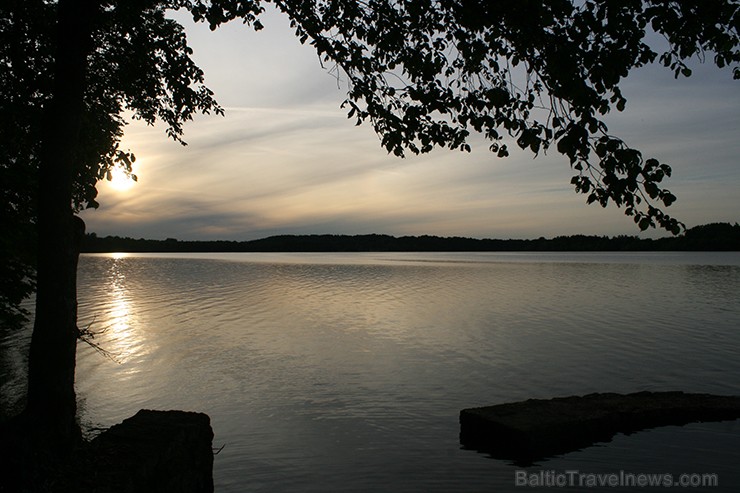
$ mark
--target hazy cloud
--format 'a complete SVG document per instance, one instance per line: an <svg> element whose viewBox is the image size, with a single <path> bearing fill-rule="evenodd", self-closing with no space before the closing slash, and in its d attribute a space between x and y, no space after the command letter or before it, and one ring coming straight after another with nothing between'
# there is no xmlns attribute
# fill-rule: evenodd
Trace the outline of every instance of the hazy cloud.
<svg viewBox="0 0 740 493"><path fill-rule="evenodd" d="M562 234L637 234L635 226L616 209L585 205L585 197L575 195L569 182L573 171L557 152L536 158L514 149L510 158L501 160L489 153L485 140L473 141L473 154L444 150L402 160L386 154L370 126L355 127L340 107L346 88L337 90L337 82L322 68L310 47L300 45L282 18L271 13L265 18L266 29L258 33L234 22L212 33L204 26L187 26L194 53L219 101L226 107L226 117L203 116L185 127L186 148L167 140L162 129L132 122L124 139L124 147L130 147L138 157L135 167L140 183L124 194L101 184L100 209L83 213L89 231L138 237L196 239L246 239L281 233L367 233L460 235L482 237L532 237ZM638 70L623 86L629 102L625 113L609 115L610 131L646 153L674 166L674 177L666 184L680 199L669 211L690 225L714 221L736 221L740 205L740 168L737 157L740 153L740 105L735 84L728 72L700 66L691 79L674 80L672 74L658 66Z"/></svg>

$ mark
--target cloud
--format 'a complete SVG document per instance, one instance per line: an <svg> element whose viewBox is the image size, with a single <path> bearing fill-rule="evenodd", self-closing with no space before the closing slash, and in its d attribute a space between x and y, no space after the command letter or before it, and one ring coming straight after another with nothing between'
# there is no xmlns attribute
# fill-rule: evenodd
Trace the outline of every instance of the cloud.
<svg viewBox="0 0 740 493"><path fill-rule="evenodd" d="M255 33L237 23L212 32L202 26L187 26L196 59L206 73L207 81L226 110L226 117L204 116L185 126L185 148L166 139L163 129L134 122L127 129L123 144L136 152L139 183L127 194L101 187L101 210L82 213L92 232L140 237L194 239L248 239L278 233L350 233L429 234L486 237L533 237L563 234L637 234L635 226L617 209L585 205L585 196L575 195L569 182L574 171L555 150L536 159L512 145L512 156L502 160L489 153L484 139L473 138L473 154L443 150L402 160L386 154L369 125L355 127L339 106L344 96L330 75L321 68L311 48L299 45L282 18L269 12L264 32ZM735 221L740 202L737 193L740 183L738 128L740 124L740 102L729 74L700 66L692 79L675 81L670 72L658 66L638 70L623 85L629 103L625 112L608 115L610 130L637 148L674 166L674 176L666 184L680 199L669 211L690 225L720 220Z"/></svg>

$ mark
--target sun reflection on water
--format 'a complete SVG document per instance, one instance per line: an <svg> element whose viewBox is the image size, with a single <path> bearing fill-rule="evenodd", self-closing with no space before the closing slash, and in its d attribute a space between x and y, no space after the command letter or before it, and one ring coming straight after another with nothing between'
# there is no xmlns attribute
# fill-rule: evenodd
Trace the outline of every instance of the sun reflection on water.
<svg viewBox="0 0 740 493"><path fill-rule="evenodd" d="M112 254L112 263L108 272L107 301L107 308L103 325L103 329L105 340L104 348L120 363L124 363L135 355L143 345L143 341L136 327L133 305L132 292L128 287L124 267L122 260L126 258L126 254Z"/></svg>

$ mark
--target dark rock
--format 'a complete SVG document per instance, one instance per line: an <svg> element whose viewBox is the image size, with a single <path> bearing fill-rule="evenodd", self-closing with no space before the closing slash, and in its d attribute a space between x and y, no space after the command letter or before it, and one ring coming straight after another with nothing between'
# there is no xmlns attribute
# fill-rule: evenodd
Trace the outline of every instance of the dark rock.
<svg viewBox="0 0 740 493"><path fill-rule="evenodd" d="M161 411L141 410L135 415L112 427L91 441L84 451L84 457L78 464L81 469L75 476L79 482L74 491L104 493L132 493L147 492L170 493L213 493L213 478L212 474L213 458L212 440L213 436L209 418L206 414L180 411Z"/></svg>
<svg viewBox="0 0 740 493"><path fill-rule="evenodd" d="M519 465L528 465L537 460L587 447L597 442L609 441L617 433L629 433L644 429L668 425L682 425L694 422L731 420L740 418L740 397L703 394L689 394L681 392L640 392L631 394L601 393L544 400L538 399L463 410L460 414L460 439L463 447L489 453L497 458L512 460Z"/></svg>

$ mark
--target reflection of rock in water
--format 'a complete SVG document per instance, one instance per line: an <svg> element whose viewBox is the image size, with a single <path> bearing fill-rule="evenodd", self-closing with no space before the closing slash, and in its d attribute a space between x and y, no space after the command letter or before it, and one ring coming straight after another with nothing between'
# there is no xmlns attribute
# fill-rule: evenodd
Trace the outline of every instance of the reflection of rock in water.
<svg viewBox="0 0 740 493"><path fill-rule="evenodd" d="M536 460L586 447L596 442L610 441L617 432L628 433L644 429L668 425L682 425L693 422L730 420L740 418L740 397L703 394L689 394L681 392L641 392L631 394L601 393L545 400L537 399L478 408L466 409L460 412L460 440L464 447L490 453L497 458L512 460L521 465L527 465Z"/></svg>

